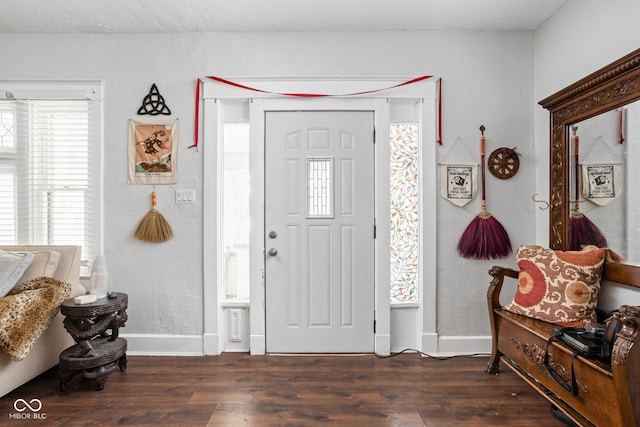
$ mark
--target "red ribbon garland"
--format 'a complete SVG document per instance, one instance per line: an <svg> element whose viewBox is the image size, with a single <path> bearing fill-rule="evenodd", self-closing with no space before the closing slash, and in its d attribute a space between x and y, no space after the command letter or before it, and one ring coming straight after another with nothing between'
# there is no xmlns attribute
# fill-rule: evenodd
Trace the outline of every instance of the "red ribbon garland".
<svg viewBox="0 0 640 427"><path fill-rule="evenodd" d="M196 96L195 118L194 129L195 127L194 134L194 144L193 144L187 148L193 148L198 146L199 136L199 112L200 96L200 92L201 80L197 78L196 83Z"/></svg>
<svg viewBox="0 0 640 427"><path fill-rule="evenodd" d="M399 87L419 82L433 77L434 76L425 75L385 88L337 95L333 94L299 93L287 93L273 92L251 87L215 76L205 76L208 78L217 82L240 88L257 92L277 95L289 97L302 97L306 98L319 97L338 97L355 96L368 94ZM199 78L196 82L195 126L194 143L189 148L197 147L199 137L199 115L200 93L201 80ZM441 109L442 103L442 82L440 81L438 87L438 121L437 140L438 144L442 145L441 131L442 125Z"/></svg>
<svg viewBox="0 0 640 427"><path fill-rule="evenodd" d="M441 79L438 83L438 119L437 138L437 142L440 146L441 145L443 144L442 137L442 81Z"/></svg>
<svg viewBox="0 0 640 427"><path fill-rule="evenodd" d="M619 143L622 144L625 142L624 128L625 126L624 120L625 118L625 112L624 108L620 108L618 111L619 118L618 116L619 121L618 125L619 129Z"/></svg>

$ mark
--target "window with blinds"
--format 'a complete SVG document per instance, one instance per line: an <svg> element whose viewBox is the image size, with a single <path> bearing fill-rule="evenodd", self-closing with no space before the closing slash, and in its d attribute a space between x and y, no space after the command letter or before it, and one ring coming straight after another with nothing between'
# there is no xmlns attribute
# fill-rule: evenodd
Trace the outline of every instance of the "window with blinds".
<svg viewBox="0 0 640 427"><path fill-rule="evenodd" d="M101 244L100 192L101 112L101 101L89 99L60 99L58 94L55 99L46 99L46 94L35 99L0 99L0 244L69 245L78 245L82 247L82 258L85 265L99 253Z"/></svg>

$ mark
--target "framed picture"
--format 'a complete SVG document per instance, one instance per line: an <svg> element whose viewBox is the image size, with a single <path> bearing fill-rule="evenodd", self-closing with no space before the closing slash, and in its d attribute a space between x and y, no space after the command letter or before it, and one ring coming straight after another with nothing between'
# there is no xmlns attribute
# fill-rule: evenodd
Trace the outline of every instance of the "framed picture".
<svg viewBox="0 0 640 427"><path fill-rule="evenodd" d="M129 123L128 136L128 183L133 184L172 184L177 182L177 161L179 132L178 131L179 123L178 119L151 121L139 121L131 119Z"/></svg>

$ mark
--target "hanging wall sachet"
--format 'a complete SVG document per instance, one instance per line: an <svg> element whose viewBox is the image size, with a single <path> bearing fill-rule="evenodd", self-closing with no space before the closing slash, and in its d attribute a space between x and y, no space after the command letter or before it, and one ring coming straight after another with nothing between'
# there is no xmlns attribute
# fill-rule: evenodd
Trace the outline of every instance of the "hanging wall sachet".
<svg viewBox="0 0 640 427"><path fill-rule="evenodd" d="M605 206L610 204L621 194L623 186L623 178L622 163L616 162L615 155L610 148L606 140L602 137L598 137L593 147L581 165L582 185L582 196L586 199L600 206ZM598 159L598 163L592 163L590 159Z"/></svg>
<svg viewBox="0 0 640 427"><path fill-rule="evenodd" d="M444 162L440 163L440 194L443 198L460 207L464 206L476 197L478 189L477 177L478 173L478 164L471 161L471 156L458 137L445 157L450 158L454 158L462 160L457 162Z"/></svg>

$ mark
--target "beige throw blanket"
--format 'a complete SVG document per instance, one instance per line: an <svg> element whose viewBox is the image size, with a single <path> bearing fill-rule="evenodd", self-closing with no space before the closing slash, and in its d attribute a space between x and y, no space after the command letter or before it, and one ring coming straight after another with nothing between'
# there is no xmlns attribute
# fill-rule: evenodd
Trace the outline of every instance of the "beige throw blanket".
<svg viewBox="0 0 640 427"><path fill-rule="evenodd" d="M37 340L46 329L54 316L59 312L61 303L70 296L71 284L48 277L39 277L17 285L4 297L0 299L0 347L15 361L19 361L25 358Z"/></svg>

